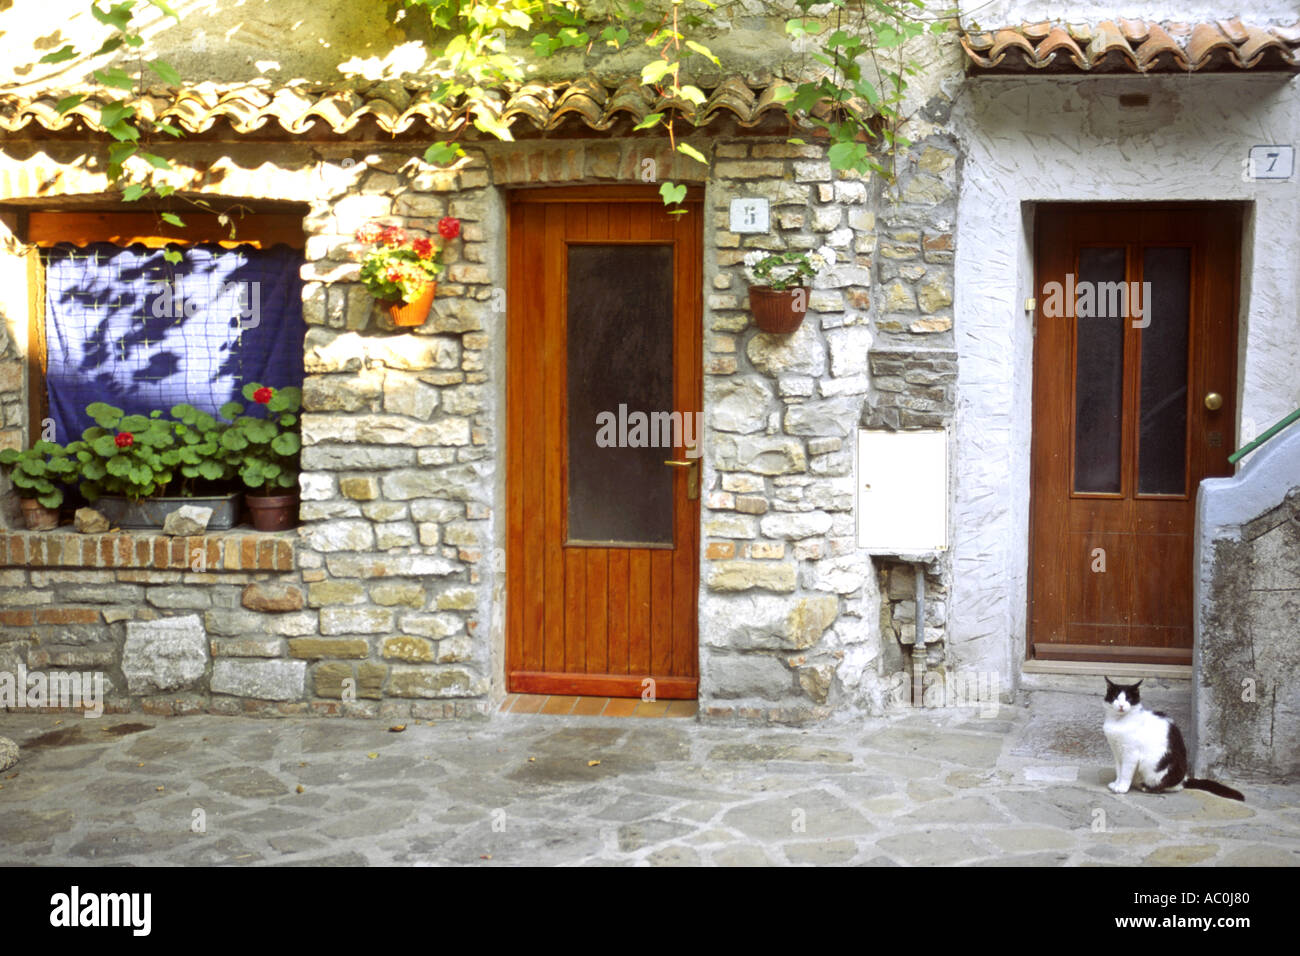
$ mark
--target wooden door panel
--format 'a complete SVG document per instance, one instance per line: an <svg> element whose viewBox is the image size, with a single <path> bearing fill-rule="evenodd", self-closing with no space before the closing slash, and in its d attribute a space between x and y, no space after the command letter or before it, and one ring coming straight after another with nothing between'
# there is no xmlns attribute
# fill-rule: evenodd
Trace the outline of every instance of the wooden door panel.
<svg viewBox="0 0 1300 956"><path fill-rule="evenodd" d="M1197 485L1205 477L1232 473L1226 459L1234 446L1237 301L1240 213L1235 205L1204 205L1127 207L1066 205L1038 210L1036 267L1039 307L1035 328L1031 502L1029 656L1066 659L1190 661L1192 598L1192 539ZM1113 295L1146 294L1145 325L1133 309L1124 318L1121 348L1116 324L1085 327L1083 323L1114 320L1046 312L1048 283L1077 279L1086 254L1089 269L1109 275L1121 266L1126 288L1110 290ZM1089 488L1106 488L1106 495L1076 491L1076 456L1089 449ZM1224 405L1219 411L1207 411L1202 399L1209 390L1221 393ZM1099 426L1116 439L1082 443ZM1093 571L1097 547L1105 550L1106 572ZM1090 396L1076 406L1076 388Z"/></svg>
<svg viewBox="0 0 1300 956"><path fill-rule="evenodd" d="M593 369L591 351L569 336L613 334L615 343L625 343L627 323L611 324L610 315L629 307L630 320L666 320L667 312L645 312L651 301L613 291L609 313L594 304L584 313L583 289L569 293L569 259L595 246L616 249L604 254L635 258L641 245L669 250L658 269L671 262L671 287L659 285L671 307L671 389L662 394L678 413L691 414L700 409L702 351L700 313L701 214L698 202L690 202L686 216L668 216L654 190L602 190L563 189L517 195L510 212L510 275L508 357L508 546L507 683L510 691L641 696L644 678L653 678L657 698L694 698L698 679L696 596L698 581L698 498L688 498L687 474L659 463L686 454L683 447L654 448L637 465L644 479L673 494L671 518L650 541L605 534L591 540L591 529L616 519L617 496L606 502L570 490L619 480L590 471L593 461L569 458L590 439L575 434L571 446L569 400L597 401L586 376L569 388L570 341L582 368ZM578 524L571 524L570 506L583 509ZM586 468L585 477L571 474L573 461ZM574 405L576 420L586 422L583 406ZM596 275L576 264L574 276ZM571 319L583 329L568 329Z"/></svg>

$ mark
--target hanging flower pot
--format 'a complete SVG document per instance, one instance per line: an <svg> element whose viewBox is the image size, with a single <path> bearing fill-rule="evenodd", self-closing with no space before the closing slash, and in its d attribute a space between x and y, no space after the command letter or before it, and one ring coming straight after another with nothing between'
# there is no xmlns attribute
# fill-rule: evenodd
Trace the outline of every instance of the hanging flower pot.
<svg viewBox="0 0 1300 956"><path fill-rule="evenodd" d="M292 493L283 495L263 496L245 495L245 502L248 507L252 522L257 531L272 532L287 530L295 526L297 518L298 494Z"/></svg>
<svg viewBox="0 0 1300 956"><path fill-rule="evenodd" d="M430 311L437 287L437 282L432 282L422 288L413 300L409 302L399 300L382 302L395 326L419 326L425 322Z"/></svg>
<svg viewBox="0 0 1300 956"><path fill-rule="evenodd" d="M446 244L460 235L460 221L452 217L444 217L438 224L438 233L442 241L424 237L413 238L401 227L369 223L356 232L356 239L360 242L371 244L372 248L363 258L360 277L367 290L383 305L395 325L401 327L420 326L427 320L437 286L437 277L446 269L443 261Z"/></svg>
<svg viewBox="0 0 1300 956"><path fill-rule="evenodd" d="M828 246L823 246L815 252L809 253L798 250L775 252L756 250L745 255L743 261L747 277L750 282L749 295L751 311L757 327L764 332L774 334L789 334L798 329L806 315L809 291L803 284L835 264L837 260L836 252Z"/></svg>
<svg viewBox="0 0 1300 956"><path fill-rule="evenodd" d="M27 529L33 531L41 531L57 528L59 524L59 509L45 507L36 498L21 498L20 502L24 523Z"/></svg>
<svg viewBox="0 0 1300 956"><path fill-rule="evenodd" d="M773 334L787 334L795 332L803 322L807 309L807 290L798 287L784 290L775 290L768 286L751 286L749 290L750 309L756 326L763 332Z"/></svg>

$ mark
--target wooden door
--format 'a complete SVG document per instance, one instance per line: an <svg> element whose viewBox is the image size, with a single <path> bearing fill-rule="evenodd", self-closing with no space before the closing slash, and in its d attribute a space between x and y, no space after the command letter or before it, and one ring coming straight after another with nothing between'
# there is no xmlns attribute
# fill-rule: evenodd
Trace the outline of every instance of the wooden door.
<svg viewBox="0 0 1300 956"><path fill-rule="evenodd" d="M642 697L649 688L657 699L694 699L698 682L696 607L698 575L701 372L702 219L698 199L671 216L654 188L522 190L512 198L509 215L508 396L507 686L510 692Z"/></svg>
<svg viewBox="0 0 1300 956"><path fill-rule="evenodd" d="M1037 307L1034 353L1029 640L1030 658L1182 664L1191 662L1193 554L1196 489L1202 478L1230 474L1236 416L1236 340L1240 221L1238 208L1230 205L1118 206L1091 204L1039 208L1037 219Z"/></svg>

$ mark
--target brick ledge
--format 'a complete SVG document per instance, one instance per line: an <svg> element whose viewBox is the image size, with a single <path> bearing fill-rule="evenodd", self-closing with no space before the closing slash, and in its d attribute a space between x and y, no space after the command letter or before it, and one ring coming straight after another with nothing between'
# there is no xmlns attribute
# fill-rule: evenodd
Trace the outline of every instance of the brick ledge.
<svg viewBox="0 0 1300 956"><path fill-rule="evenodd" d="M0 532L0 567L192 570L201 557L205 571L293 571L295 566L294 533L290 532L269 533L242 529L197 536L174 537L158 533L122 532L103 534L83 534L75 532L11 530Z"/></svg>

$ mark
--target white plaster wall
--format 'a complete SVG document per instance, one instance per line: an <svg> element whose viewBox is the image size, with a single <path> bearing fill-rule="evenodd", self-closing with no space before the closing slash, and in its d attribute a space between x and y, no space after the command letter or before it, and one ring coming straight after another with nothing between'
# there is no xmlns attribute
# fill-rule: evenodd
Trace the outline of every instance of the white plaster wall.
<svg viewBox="0 0 1300 956"><path fill-rule="evenodd" d="M1242 181L1242 162L1250 145L1300 142L1300 79L1283 76L1178 76L1166 77L968 78L958 92L952 121L965 153L958 207L955 322L959 372L951 650L959 666L995 669L1015 683L1025 651L1031 418L1032 324L1022 305L1032 292L1032 204L1044 201L1245 200L1256 204L1247 224L1243 262L1239 431L1264 428L1300 405L1300 289L1300 190L1295 177L1288 183ZM1143 109L1121 109L1120 93L1149 92L1151 105Z"/></svg>

